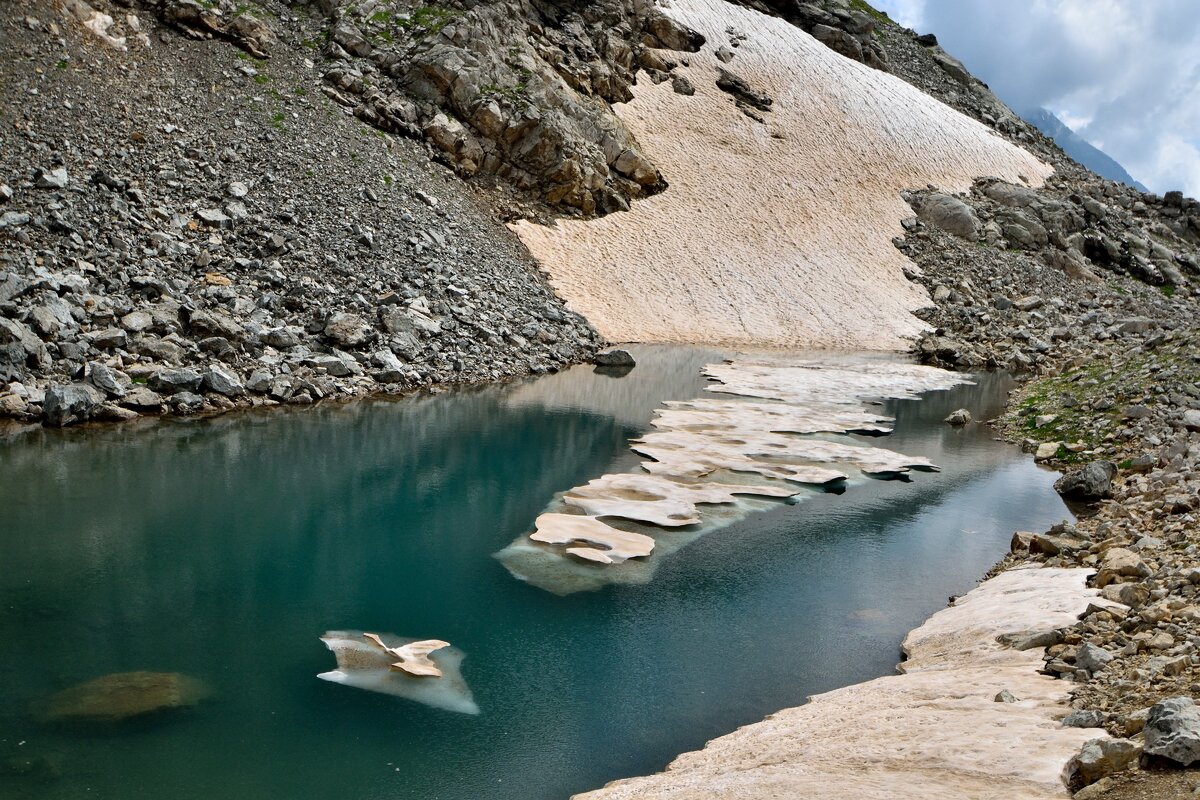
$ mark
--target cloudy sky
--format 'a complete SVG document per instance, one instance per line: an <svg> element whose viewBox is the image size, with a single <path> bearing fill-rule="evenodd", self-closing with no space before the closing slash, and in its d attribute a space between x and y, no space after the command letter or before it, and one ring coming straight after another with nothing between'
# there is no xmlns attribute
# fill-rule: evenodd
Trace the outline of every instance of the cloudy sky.
<svg viewBox="0 0 1200 800"><path fill-rule="evenodd" d="M1175 188L1200 198L1200 0L872 0L873 4L904 25L921 32L935 32L941 44L1017 111L1046 106L1078 133L1121 163L1134 177L1159 194Z"/></svg>

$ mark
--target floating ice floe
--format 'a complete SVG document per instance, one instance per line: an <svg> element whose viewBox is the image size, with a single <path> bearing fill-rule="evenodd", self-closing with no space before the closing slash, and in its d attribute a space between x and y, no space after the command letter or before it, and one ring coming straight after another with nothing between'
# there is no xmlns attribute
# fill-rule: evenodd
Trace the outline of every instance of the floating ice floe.
<svg viewBox="0 0 1200 800"><path fill-rule="evenodd" d="M319 638L336 657L337 669L318 674L318 678L356 688L402 697L433 707L465 714L479 714L479 709L459 669L465 654L442 640L418 640L402 638L389 634L377 634L358 631L329 631Z"/></svg>
<svg viewBox="0 0 1200 800"><path fill-rule="evenodd" d="M718 382L708 389L732 396L667 402L651 423L653 430L629 444L634 452L647 458L638 472L608 474L562 493L536 520L534 531L496 554L514 576L558 594L599 588L610 583L647 583L661 559L703 534L782 501L796 503L819 492L840 491L867 478L905 478L910 471L937 471L931 461L837 437L852 433L880 436L890 433L893 420L866 409L863 404L885 398L908 399L970 381L956 373L899 362L762 358L704 366L704 374Z"/></svg>

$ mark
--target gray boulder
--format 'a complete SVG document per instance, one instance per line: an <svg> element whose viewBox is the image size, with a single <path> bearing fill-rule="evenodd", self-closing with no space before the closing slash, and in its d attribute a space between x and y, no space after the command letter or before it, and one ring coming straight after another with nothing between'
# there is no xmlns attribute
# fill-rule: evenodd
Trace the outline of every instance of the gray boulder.
<svg viewBox="0 0 1200 800"><path fill-rule="evenodd" d="M48 387L43 404L43 421L46 426L60 427L86 421L105 399L103 393L89 385L81 383L64 385L55 384Z"/></svg>
<svg viewBox="0 0 1200 800"><path fill-rule="evenodd" d="M947 53L939 46L935 46L931 51L934 61L952 78L966 85L970 85L973 81L971 75L962 62Z"/></svg>
<svg viewBox="0 0 1200 800"><path fill-rule="evenodd" d="M125 387L121 380L118 372L105 364L97 362L90 362L87 367L87 381L110 396L119 397L123 396L125 392Z"/></svg>
<svg viewBox="0 0 1200 800"><path fill-rule="evenodd" d="M1200 761L1200 709L1190 697L1179 696L1163 700L1150 708L1145 727L1145 752L1149 755L1163 758L1185 767Z"/></svg>
<svg viewBox="0 0 1200 800"><path fill-rule="evenodd" d="M939 193L914 196L909 202L923 223L971 241L979 240L980 232L980 225L974 209L955 197Z"/></svg>
<svg viewBox="0 0 1200 800"><path fill-rule="evenodd" d="M203 387L208 391L230 397L239 397L246 393L245 387L235 373L225 367L214 365L207 369L203 375Z"/></svg>
<svg viewBox="0 0 1200 800"><path fill-rule="evenodd" d="M119 328L113 327L97 331L87 333L84 338L94 346L99 349L107 349L122 348L126 346L127 342L127 332Z"/></svg>
<svg viewBox="0 0 1200 800"><path fill-rule="evenodd" d="M636 365L636 361L628 351L618 348L597 353L593 359L595 364L599 366L626 367L632 367Z"/></svg>
<svg viewBox="0 0 1200 800"><path fill-rule="evenodd" d="M326 324L324 329L325 335L341 347L352 348L365 344L373 338L374 332L361 316L340 312L332 315Z"/></svg>
<svg viewBox="0 0 1200 800"><path fill-rule="evenodd" d="M263 343L272 347L279 349L289 349L300 344L302 330L294 326L289 326L270 329L261 334Z"/></svg>
<svg viewBox="0 0 1200 800"><path fill-rule="evenodd" d="M250 376L246 384L247 388L251 391L257 394L266 394L270 389L272 377L268 371L259 369L253 372Z"/></svg>
<svg viewBox="0 0 1200 800"><path fill-rule="evenodd" d="M1084 643L1078 648L1075 663L1077 668L1093 673L1103 670L1114 658L1113 654L1102 648L1090 643Z"/></svg>
<svg viewBox="0 0 1200 800"><path fill-rule="evenodd" d="M69 183L69 176L65 168L58 167L48 171L40 169L35 173L34 183L37 188L46 189L59 189L66 188Z"/></svg>
<svg viewBox="0 0 1200 800"><path fill-rule="evenodd" d="M943 421L948 424L957 427L966 425L972 421L972 415L967 409L958 409L951 414Z"/></svg>
<svg viewBox="0 0 1200 800"><path fill-rule="evenodd" d="M1116 473L1116 466L1108 461L1095 461L1080 470L1068 473L1057 481L1054 487L1059 494L1067 498L1083 500L1095 500L1112 496L1112 480Z"/></svg>
<svg viewBox="0 0 1200 800"><path fill-rule="evenodd" d="M203 408L204 402L204 398L190 391L180 391L171 398L171 403L179 414L189 414L198 412Z"/></svg>
<svg viewBox="0 0 1200 800"><path fill-rule="evenodd" d="M203 381L203 376L195 370L184 368L177 369L163 369L151 376L149 384L152 389L163 394L174 394L182 392L193 392L198 391Z"/></svg>
<svg viewBox="0 0 1200 800"><path fill-rule="evenodd" d="M1128 739L1097 738L1086 742L1079 753L1071 762L1069 766L1072 773L1085 785L1089 785L1107 776L1125 769L1135 764L1140 756L1142 749L1138 744Z"/></svg>

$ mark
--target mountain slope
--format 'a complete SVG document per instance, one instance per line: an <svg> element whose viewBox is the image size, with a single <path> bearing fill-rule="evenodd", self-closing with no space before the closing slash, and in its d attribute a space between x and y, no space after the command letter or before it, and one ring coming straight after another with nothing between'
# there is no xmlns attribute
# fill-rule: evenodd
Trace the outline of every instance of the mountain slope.
<svg viewBox="0 0 1200 800"><path fill-rule="evenodd" d="M1123 183L1144 192L1150 192L1145 186L1134 179L1120 163L1084 139L1047 109L1041 108L1022 114L1023 118L1055 141L1068 156L1102 177Z"/></svg>
<svg viewBox="0 0 1200 800"><path fill-rule="evenodd" d="M562 219L553 228L522 222L516 230L569 304L612 340L717 342L726 344L890 348L924 328L910 313L929 301L904 275L908 263L891 243L910 211L900 194L905 188L930 184L961 192L982 174L1038 185L1053 171L1038 159L895 76L846 58L781 18L716 0L676 0L664 13L703 37L705 44L674 72L692 89L684 95L670 81L637 83L632 101L614 108L646 154L671 180L669 191L634 203L630 211L587 221Z"/></svg>

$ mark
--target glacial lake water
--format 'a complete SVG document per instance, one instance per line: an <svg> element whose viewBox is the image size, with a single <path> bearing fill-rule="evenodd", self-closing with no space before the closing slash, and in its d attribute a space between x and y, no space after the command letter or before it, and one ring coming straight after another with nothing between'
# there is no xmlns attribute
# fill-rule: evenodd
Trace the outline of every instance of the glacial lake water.
<svg viewBox="0 0 1200 800"><path fill-rule="evenodd" d="M650 583L558 596L517 580L492 556L530 528L555 493L635 462L626 440L643 432L660 400L693 398L704 388L698 369L722 354L694 349L640 348L638 368L620 378L583 368L511 385L394 400L77 431L25 430L0 437L0 791L4 798L153 798L157 800L271 798L550 799L663 768L677 754L821 691L893 672L903 634L974 583L1005 551L1013 529L1041 529L1070 515L1051 488L1054 476L980 426L952 429L940 420L961 406L984 418L999 411L1010 383L1004 375L978 375L976 384L880 407L898 419L892 436L864 441L934 460L943 472L915 474L911 482L876 481L795 505L781 504L702 537L663 561ZM462 669L481 714L458 714L318 680L334 659L317 638L326 630L348 628L448 640L465 653ZM98 676L134 670L181 672L206 682L214 695L189 712L154 723L104 730L43 727L27 711L36 698ZM44 759L55 774L13 775L29 757Z"/></svg>

